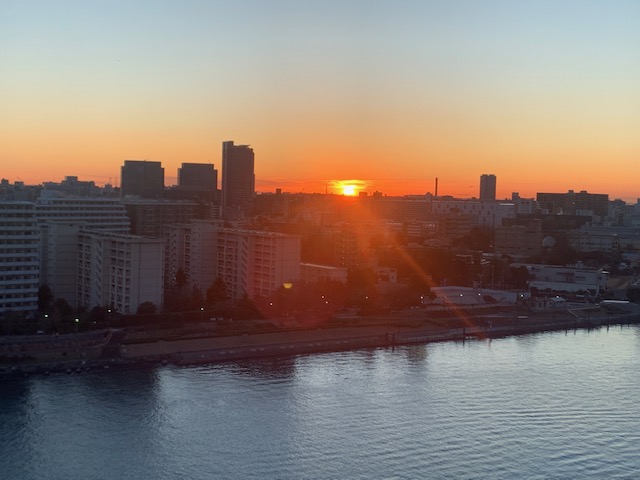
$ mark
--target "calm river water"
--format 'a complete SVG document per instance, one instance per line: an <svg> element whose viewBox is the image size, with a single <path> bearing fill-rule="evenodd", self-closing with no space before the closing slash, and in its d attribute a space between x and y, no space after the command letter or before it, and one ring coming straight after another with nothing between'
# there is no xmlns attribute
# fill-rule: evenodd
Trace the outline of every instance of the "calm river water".
<svg viewBox="0 0 640 480"><path fill-rule="evenodd" d="M620 326L588 331L550 333L463 343L445 343L292 357L185 368L161 367L157 369L33 377L0 383L0 479L237 479L510 478L639 478L640 459L640 327Z"/></svg>

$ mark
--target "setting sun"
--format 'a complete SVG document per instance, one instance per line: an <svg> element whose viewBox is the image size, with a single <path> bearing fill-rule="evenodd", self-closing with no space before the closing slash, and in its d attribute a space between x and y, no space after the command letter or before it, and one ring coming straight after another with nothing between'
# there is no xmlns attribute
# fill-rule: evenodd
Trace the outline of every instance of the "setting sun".
<svg viewBox="0 0 640 480"><path fill-rule="evenodd" d="M342 194L348 196L352 196L356 195L357 191L355 186L353 185L344 185L340 188L342 188Z"/></svg>
<svg viewBox="0 0 640 480"><path fill-rule="evenodd" d="M334 193L338 193L345 196L357 196L359 192L364 190L368 187L368 182L361 180L334 180L330 182L331 188Z"/></svg>

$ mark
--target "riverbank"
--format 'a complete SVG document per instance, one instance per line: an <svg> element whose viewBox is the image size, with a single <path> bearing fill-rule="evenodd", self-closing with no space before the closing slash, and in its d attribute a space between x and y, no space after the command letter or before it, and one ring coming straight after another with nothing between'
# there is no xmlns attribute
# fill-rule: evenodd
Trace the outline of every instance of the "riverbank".
<svg viewBox="0 0 640 480"><path fill-rule="evenodd" d="M340 318L326 325L309 328L289 328L271 332L216 335L206 328L198 333L191 331L181 336L173 332L154 336L151 331L144 341L134 334L129 337L122 331L110 331L96 336L105 339L100 345L92 344L82 346L79 336L59 336L52 345L59 349L47 350L45 340L40 338L40 356L34 360L31 355L25 356L26 360L0 366L0 376L60 373L71 373L112 368L132 368L143 365L173 364L178 366L273 356L307 354L364 348L400 346L404 344L491 338L558 330L569 330L623 324L640 323L640 306L633 304L619 304L605 307L597 306L539 312L520 308L499 308L476 312L468 312L456 310L410 311L382 316ZM60 350L60 346L75 346L72 355ZM7 340L3 339L7 350Z"/></svg>

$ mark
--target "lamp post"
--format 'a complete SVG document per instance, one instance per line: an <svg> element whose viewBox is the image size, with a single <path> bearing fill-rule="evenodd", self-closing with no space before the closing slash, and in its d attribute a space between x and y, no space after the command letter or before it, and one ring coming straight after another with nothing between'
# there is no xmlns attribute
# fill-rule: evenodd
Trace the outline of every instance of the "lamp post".
<svg viewBox="0 0 640 480"><path fill-rule="evenodd" d="M203 317L204 307L200 307L200 321L202 324L203 320Z"/></svg>

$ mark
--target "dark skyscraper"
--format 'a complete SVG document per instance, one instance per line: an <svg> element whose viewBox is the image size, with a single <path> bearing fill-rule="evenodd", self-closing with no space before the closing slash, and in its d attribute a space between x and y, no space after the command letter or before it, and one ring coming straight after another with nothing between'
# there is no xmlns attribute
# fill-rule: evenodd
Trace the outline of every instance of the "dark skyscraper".
<svg viewBox="0 0 640 480"><path fill-rule="evenodd" d="M181 189L199 191L215 191L217 188L217 175L218 173L213 164L187 163L182 163L182 165L178 170L178 185Z"/></svg>
<svg viewBox="0 0 640 480"><path fill-rule="evenodd" d="M155 161L125 160L124 164L121 168L121 196L136 195L147 198L155 198L163 195L164 191L164 168L162 168L161 163Z"/></svg>
<svg viewBox="0 0 640 480"><path fill-rule="evenodd" d="M496 176L492 174L483 174L480 178L480 190L479 197L480 201L496 201Z"/></svg>
<svg viewBox="0 0 640 480"><path fill-rule="evenodd" d="M254 195L255 189L254 160L254 151L247 145L234 145L233 141L223 142L222 163L222 205L223 209L236 208L241 208L245 207Z"/></svg>

